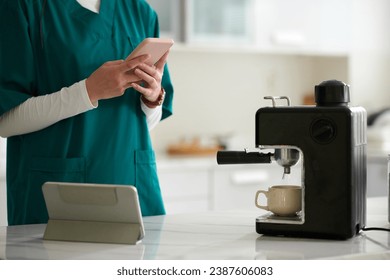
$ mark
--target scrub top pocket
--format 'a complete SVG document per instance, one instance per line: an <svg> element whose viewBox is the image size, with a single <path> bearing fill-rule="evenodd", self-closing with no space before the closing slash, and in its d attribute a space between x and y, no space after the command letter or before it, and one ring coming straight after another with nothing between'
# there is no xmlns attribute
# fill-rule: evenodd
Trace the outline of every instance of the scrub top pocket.
<svg viewBox="0 0 390 280"><path fill-rule="evenodd" d="M36 158L32 160L30 167L27 194L28 199L25 203L26 207L25 212L28 213L29 221L25 221L28 223L46 223L48 218L42 191L42 185L46 182L50 181L55 182L76 182L81 183L85 182L85 158L70 158L66 159L56 158Z"/></svg>
<svg viewBox="0 0 390 280"><path fill-rule="evenodd" d="M30 169L30 179L36 182L36 185L41 182L40 187L44 183L48 181L59 182L79 182L81 183L85 181L85 158L70 158L66 159L58 158L35 158L32 162Z"/></svg>
<svg viewBox="0 0 390 280"><path fill-rule="evenodd" d="M155 155L153 150L139 150L135 151L136 173L136 179L135 186L138 192L143 216L157 215L161 215L165 214L165 211L162 198L157 175L157 171L156 164Z"/></svg>

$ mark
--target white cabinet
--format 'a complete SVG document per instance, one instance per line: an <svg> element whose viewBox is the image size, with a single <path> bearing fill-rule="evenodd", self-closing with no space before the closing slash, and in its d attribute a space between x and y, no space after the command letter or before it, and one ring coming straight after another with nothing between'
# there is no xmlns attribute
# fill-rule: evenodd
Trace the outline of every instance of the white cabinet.
<svg viewBox="0 0 390 280"><path fill-rule="evenodd" d="M209 45L250 46L262 51L272 52L303 53L318 53L330 55L345 55L350 48L353 4L352 0L319 0L313 1L307 0L178 0L148 0L158 14L163 36L167 35L174 38L178 42L183 42L191 45L196 44Z"/></svg>
<svg viewBox="0 0 390 280"><path fill-rule="evenodd" d="M186 42L191 44L200 43L227 44L235 45L248 44L253 44L255 34L254 30L255 24L254 0L186 0L186 16L185 20L186 26Z"/></svg>
<svg viewBox="0 0 390 280"><path fill-rule="evenodd" d="M207 0L148 0L149 4L155 9L159 17L161 36L169 36L178 42L195 43L227 43L231 44L244 43L254 43L254 4L255 0L215 0L211 1Z"/></svg>
<svg viewBox="0 0 390 280"><path fill-rule="evenodd" d="M213 163L210 159L196 158L177 158L175 159L162 160L157 163L160 185L167 214L197 212L202 212L212 210L210 195L211 187L210 183L211 173Z"/></svg>
<svg viewBox="0 0 390 280"><path fill-rule="evenodd" d="M186 170L181 170L180 172L166 171L160 171L159 174L160 184L162 191L165 206L167 214L181 213L186 212L202 212L210 210L209 193L209 185L208 170L196 170L192 171Z"/></svg>
<svg viewBox="0 0 390 280"><path fill-rule="evenodd" d="M261 0L256 2L256 27L257 32L256 36L257 40L256 44L261 49L277 51L290 51L309 52L333 54L346 53L349 48L351 29L351 0L345 0L341 1L335 0L319 0L315 1L307 0Z"/></svg>

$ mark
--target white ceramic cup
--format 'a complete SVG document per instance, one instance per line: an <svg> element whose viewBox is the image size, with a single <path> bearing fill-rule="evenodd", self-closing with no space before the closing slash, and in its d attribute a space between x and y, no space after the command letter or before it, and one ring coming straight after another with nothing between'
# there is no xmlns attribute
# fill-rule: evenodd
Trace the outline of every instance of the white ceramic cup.
<svg viewBox="0 0 390 280"><path fill-rule="evenodd" d="M300 186L292 185L276 185L269 188L268 191L260 190L256 192L255 203L257 207L271 212L278 216L296 216L297 212L301 211L302 205L302 189ZM267 205L259 205L259 195L264 194L267 199Z"/></svg>

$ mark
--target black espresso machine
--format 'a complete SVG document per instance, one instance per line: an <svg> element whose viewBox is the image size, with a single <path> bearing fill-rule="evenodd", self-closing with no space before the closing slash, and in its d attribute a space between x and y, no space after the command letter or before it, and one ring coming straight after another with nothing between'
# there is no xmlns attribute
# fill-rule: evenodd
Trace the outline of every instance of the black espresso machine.
<svg viewBox="0 0 390 280"><path fill-rule="evenodd" d="M361 107L349 107L349 86L338 80L328 80L315 86L315 96L316 106L290 106L290 101L288 97L265 97L272 100L273 106L260 108L256 113L255 122L255 149L240 151L218 151L217 156L218 164L233 164L270 163L275 161L282 166L285 174L289 174L296 163L301 163L302 210L295 217L280 217L271 213L256 218L256 230L259 234L317 238L338 239L349 239L359 232L366 224L366 137L367 117L365 109ZM287 106L277 106L276 101L281 98L287 100Z"/></svg>

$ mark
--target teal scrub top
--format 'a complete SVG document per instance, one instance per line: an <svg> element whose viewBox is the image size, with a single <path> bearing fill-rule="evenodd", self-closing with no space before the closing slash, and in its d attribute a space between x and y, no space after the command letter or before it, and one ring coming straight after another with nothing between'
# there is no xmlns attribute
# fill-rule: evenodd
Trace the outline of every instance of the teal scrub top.
<svg viewBox="0 0 390 280"><path fill-rule="evenodd" d="M7 138L7 186L8 220L9 225L47 222L48 216L41 189L43 183L48 181L77 182L134 185L138 191L143 216L165 214L156 168L155 158L145 116L140 107L140 94L130 88L122 97L99 101L98 108L64 120L37 132ZM144 0L102 0L99 15L84 8L75 0L63 0L47 1L43 10L44 0L0 0L0 115L25 101L30 97L53 93L84 79L105 62L125 58L145 37L159 37L157 15ZM164 70L162 85L167 93L163 105L163 119L172 114L173 87L172 87L167 66Z"/></svg>

